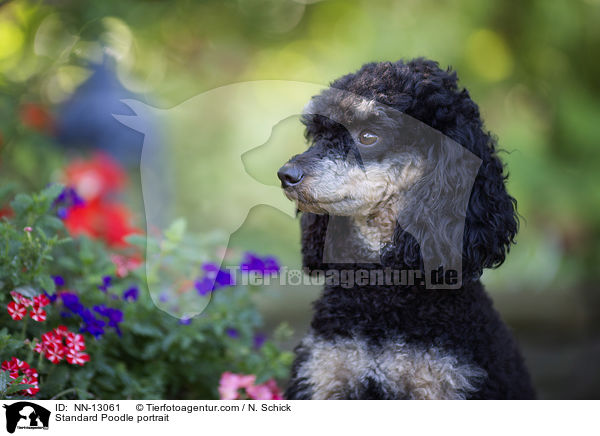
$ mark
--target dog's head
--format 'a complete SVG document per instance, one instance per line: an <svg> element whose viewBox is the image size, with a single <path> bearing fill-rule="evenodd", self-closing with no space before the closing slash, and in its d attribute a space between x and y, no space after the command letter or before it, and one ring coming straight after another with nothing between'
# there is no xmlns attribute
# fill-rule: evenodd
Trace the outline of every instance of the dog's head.
<svg viewBox="0 0 600 436"><path fill-rule="evenodd" d="M422 269L424 258L440 264L457 249L448 245L462 236L458 255L462 260L462 281L480 277L483 268L501 265L518 229L514 199L507 194L502 164L496 155L494 138L484 130L477 105L472 101L467 91L458 89L456 74L439 68L436 62L418 59L408 62L366 64L357 72L335 80L330 88L310 101L303 117L310 146L307 151L294 157L280 169L278 174L287 197L296 202L302 218L304 265L312 269L323 269L323 249L329 216L344 216L368 227L364 234L377 240L365 241L373 247L380 245L380 262L387 266Z"/></svg>

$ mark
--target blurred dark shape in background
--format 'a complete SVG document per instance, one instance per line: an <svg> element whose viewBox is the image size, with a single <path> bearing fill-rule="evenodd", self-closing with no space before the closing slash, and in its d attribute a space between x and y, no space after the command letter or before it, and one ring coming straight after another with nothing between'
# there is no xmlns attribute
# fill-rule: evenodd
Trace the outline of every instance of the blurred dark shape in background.
<svg viewBox="0 0 600 436"><path fill-rule="evenodd" d="M56 119L56 133L59 144L69 148L100 150L106 152L128 167L137 167L140 162L143 140L143 134L125 126L114 118L113 115L135 115L129 107L120 101L124 99L134 99L139 100L144 99L125 89L118 79L115 72L115 62L110 56L105 55L102 64L90 65L91 75L69 98L58 107Z"/></svg>

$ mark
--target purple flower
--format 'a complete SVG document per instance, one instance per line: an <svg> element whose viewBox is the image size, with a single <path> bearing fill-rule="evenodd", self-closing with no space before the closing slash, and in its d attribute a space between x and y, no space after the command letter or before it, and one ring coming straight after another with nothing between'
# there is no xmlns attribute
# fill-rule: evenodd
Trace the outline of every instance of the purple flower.
<svg viewBox="0 0 600 436"><path fill-rule="evenodd" d="M43 292L49 300L53 303L57 300L58 296L55 292L55 294L50 294L48 293L44 290Z"/></svg>
<svg viewBox="0 0 600 436"><path fill-rule="evenodd" d="M123 292L123 300L132 302L133 301L137 301L137 300L139 296L139 289L135 286L133 286Z"/></svg>
<svg viewBox="0 0 600 436"><path fill-rule="evenodd" d="M184 317L179 320L178 323L182 325L187 325L191 324L192 320L192 318Z"/></svg>
<svg viewBox="0 0 600 436"><path fill-rule="evenodd" d="M102 281L103 279L103 281L102 285L98 285L98 289L106 293L108 289L111 285L112 281L112 277L110 276L103 276Z"/></svg>
<svg viewBox="0 0 600 436"><path fill-rule="evenodd" d="M216 289L220 287L230 286L234 284L234 280L232 275L227 271L222 270L216 264L212 263L207 263L203 265L203 269L206 273L206 277L214 278L215 283L219 286L214 287Z"/></svg>
<svg viewBox="0 0 600 436"><path fill-rule="evenodd" d="M253 340L253 345L255 349L260 349L264 344L266 342L267 336L265 333L258 332L254 335Z"/></svg>
<svg viewBox="0 0 600 436"><path fill-rule="evenodd" d="M165 292L164 292L159 295L159 301L164 303L168 301L168 294Z"/></svg>
<svg viewBox="0 0 600 436"><path fill-rule="evenodd" d="M56 276L52 276L52 278L54 282L56 287L64 286L65 284L64 278L63 277L59 275L54 275Z"/></svg>
<svg viewBox="0 0 600 436"><path fill-rule="evenodd" d="M57 207L57 216L64 220L68 215L68 211L70 207L75 206L79 206L85 204L85 201L77 193L72 187L65 187L59 195L54 201L53 206Z"/></svg>
<svg viewBox="0 0 600 436"><path fill-rule="evenodd" d="M269 256L262 258L255 254L250 252L246 252L242 261L240 265L241 270L247 272L257 272L264 275L271 274L280 271L280 266L277 260L273 257Z"/></svg>
<svg viewBox="0 0 600 436"><path fill-rule="evenodd" d="M80 303L78 295L74 293L63 292L59 294L64 306L72 312L76 314L80 314L80 313L85 307Z"/></svg>
<svg viewBox="0 0 600 436"><path fill-rule="evenodd" d="M195 287L199 295L204 296L215 290L220 288L234 285L235 283L234 277L227 271L220 269L219 266L213 263L207 263L202 266L205 274L202 278L198 278L195 282Z"/></svg>
<svg viewBox="0 0 600 436"><path fill-rule="evenodd" d="M238 339L240 336L240 334L238 330L230 327L225 330L226 334L230 337L234 339Z"/></svg>
<svg viewBox="0 0 600 436"><path fill-rule="evenodd" d="M120 337L122 334L119 325L123 320L123 312L119 309L107 307L108 306L104 305L97 305L93 307L94 311L100 315L108 319L107 325L113 328Z"/></svg>

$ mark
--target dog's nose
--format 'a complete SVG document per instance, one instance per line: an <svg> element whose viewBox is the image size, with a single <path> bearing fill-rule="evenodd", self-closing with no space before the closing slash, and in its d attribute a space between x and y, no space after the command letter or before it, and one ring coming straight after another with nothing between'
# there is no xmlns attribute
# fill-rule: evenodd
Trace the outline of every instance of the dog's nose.
<svg viewBox="0 0 600 436"><path fill-rule="evenodd" d="M303 180L304 174L302 170L298 166L288 163L279 169L277 174L279 179L281 180L281 184L283 188L286 188L294 186L298 184Z"/></svg>

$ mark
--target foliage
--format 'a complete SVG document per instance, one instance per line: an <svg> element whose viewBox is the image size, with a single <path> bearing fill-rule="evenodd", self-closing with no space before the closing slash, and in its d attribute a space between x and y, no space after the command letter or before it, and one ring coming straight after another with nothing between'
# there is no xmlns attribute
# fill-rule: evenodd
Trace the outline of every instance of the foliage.
<svg viewBox="0 0 600 436"><path fill-rule="evenodd" d="M53 302L43 308L48 312L45 321L34 322L26 316L17 322L3 309L0 319L0 360L7 361L15 356L35 367L39 374L40 398L218 398L217 389L221 373L228 371L255 374L259 382L275 378L281 380L286 377L291 355L280 351L274 340L257 345L255 338L262 321L252 299L252 293L261 291L241 286L229 286L213 291L213 298L201 317L182 321L158 309L145 286L145 270L142 266L119 276L105 242L84 236L71 239L57 214L56 199L63 190L61 185L52 185L38 193L31 195L18 193L10 203L15 215L1 221L2 247L0 253L0 275L3 306L11 299L9 292L18 291L17 301L47 294ZM48 356L34 351L43 333L49 331L63 324L72 332L82 331L89 362L69 365L62 359L53 364ZM112 325L104 321L102 334L90 335L87 316L103 319L99 309L110 308L123 314L122 321ZM186 238L176 222L164 236L163 243L174 246ZM0 376L0 396L15 395L15 384L23 379L9 380L3 371ZM68 298L77 295L77 306ZM150 239L150 244L160 242ZM95 307L87 313L84 309Z"/></svg>

